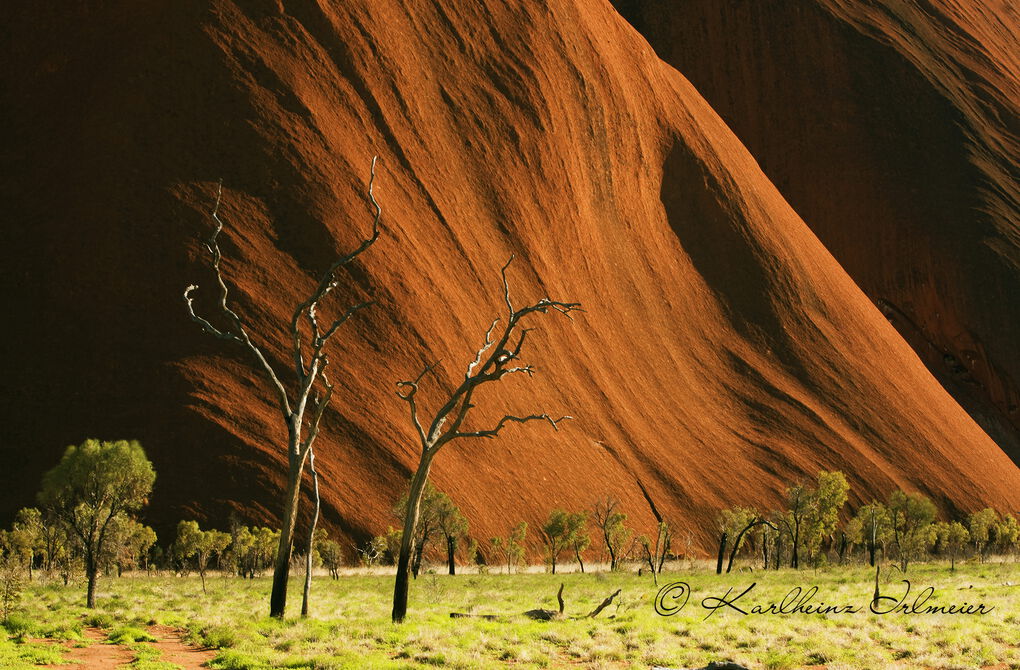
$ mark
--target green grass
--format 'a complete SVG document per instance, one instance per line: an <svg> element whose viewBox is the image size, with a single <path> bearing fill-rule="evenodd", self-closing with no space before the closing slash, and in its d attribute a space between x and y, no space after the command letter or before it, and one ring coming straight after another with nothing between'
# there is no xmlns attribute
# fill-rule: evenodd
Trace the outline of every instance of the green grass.
<svg viewBox="0 0 1020 670"><path fill-rule="evenodd" d="M335 581L320 576L313 585L310 619L299 619L300 578L291 583L290 618L280 621L267 617L269 581L219 577L208 579L208 594L203 594L199 578L133 576L100 580L98 611L82 608L83 588L33 584L27 588L22 610L0 644L0 667L32 666L53 649L17 642L31 636L79 640L83 624L106 626L112 639L129 644L136 653L135 670L170 670L147 643L146 625L157 624L185 627L191 642L219 650L211 666L227 670L270 668L344 669L464 668L595 668L702 667L711 661L730 660L755 668L783 669L825 664L834 669L926 668L945 669L1000 663L1020 669L1020 565L964 564L953 574L944 565L916 565L907 573L916 591L928 585L936 588L935 605L981 602L995 609L987 615L875 615L866 611L873 589L874 572L863 567L744 572L720 576L703 569L661 575L659 584L686 581L693 592L685 608L671 617L659 616L652 607L658 590L649 577L632 573L423 576L412 584L408 620L400 626L390 623L391 575L354 575ZM865 610L855 614L742 615L722 608L707 618L701 599L738 593L755 581L756 588L737 603L742 607L780 601L793 587L820 587L812 603L853 604ZM540 607L556 610L555 590L564 582L567 618L543 623L519 616L522 611ZM615 589L622 594L596 619L581 619ZM504 620L450 619L449 612L508 615ZM882 579L883 594L902 594L899 572Z"/></svg>

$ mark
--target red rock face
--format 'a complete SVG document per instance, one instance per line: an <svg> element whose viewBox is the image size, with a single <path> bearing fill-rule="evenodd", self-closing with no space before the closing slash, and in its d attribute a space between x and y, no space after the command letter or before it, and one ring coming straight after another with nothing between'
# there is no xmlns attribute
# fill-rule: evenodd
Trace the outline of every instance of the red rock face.
<svg viewBox="0 0 1020 670"><path fill-rule="evenodd" d="M13 14L14 57L2 66L11 119L4 157L11 240L4 248L11 326L4 330L7 436L2 448L19 475L2 500L7 511L25 504L64 446L88 436L139 438L159 473L150 518L165 526L186 515L223 525L230 511L251 522L273 523L282 484L284 429L267 388L242 351L204 335L187 319L181 294L188 283L200 284L198 309L211 313L212 279L199 249L218 179L224 180L224 266L239 310L278 366L286 367L285 323L320 271L368 231L371 219L364 191L370 157L380 155L377 196L384 209L382 237L352 268L335 305L373 296L379 303L346 326L331 355L336 394L317 449L327 523L353 539L384 530L416 457L413 431L393 385L437 359L442 382L422 385L422 402L433 405L464 370L501 305L498 268L515 252L510 274L516 299L578 299L588 311L578 319L538 318L528 354L540 373L483 394L474 427L484 427L503 413L540 410L577 417L557 433L540 425L507 428L499 440L452 444L435 460L433 480L461 506L479 539L503 533L518 519L535 525L554 507L586 508L600 495L617 495L637 528L649 528L657 514L675 520L709 547L717 509L734 504L778 505L786 485L829 467L847 472L857 501L901 486L926 492L947 510L1020 506L1020 471L949 396L798 216L691 84L659 58L610 6L564 0L512 10L497 2L468 3L454 11L414 2L238 3L223 1L144 9L132 2L88 3L52 15L28 2Z"/></svg>
<svg viewBox="0 0 1020 670"><path fill-rule="evenodd" d="M684 73L751 151L767 175L821 240L918 353L929 369L1013 459L1020 463L1020 355L1015 344L1020 320L1020 192L1017 167L1020 88L1016 58L1017 13L1006 2L865 2L848 1L723 3L705 0L672 4L622 0L616 5L664 59Z"/></svg>

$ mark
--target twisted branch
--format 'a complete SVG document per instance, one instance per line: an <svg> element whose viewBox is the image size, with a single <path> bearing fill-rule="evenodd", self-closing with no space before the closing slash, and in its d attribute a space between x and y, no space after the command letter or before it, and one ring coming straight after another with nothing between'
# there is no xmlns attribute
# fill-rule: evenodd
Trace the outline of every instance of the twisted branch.
<svg viewBox="0 0 1020 670"><path fill-rule="evenodd" d="M409 403L411 420L418 433L423 450L427 449L427 440L424 429L419 420L418 415L415 397L418 391L418 386L422 378L436 367L439 361L437 361L429 365L427 365L413 381L397 381L398 390L396 392L397 396ZM403 388L408 389L406 393L400 393Z"/></svg>
<svg viewBox="0 0 1020 670"><path fill-rule="evenodd" d="M500 319L495 319L486 331L485 340L468 366L463 380L434 415L427 431L420 422L416 400L419 381L436 366L429 366L412 382L398 382L398 396L409 403L412 421L423 447L423 455L433 454L447 442L458 437L496 437L508 423L524 423L537 420L548 421L556 430L558 422L571 418L566 416L555 419L546 413L523 416L505 415L495 427L486 430L462 431L461 427L473 407L472 398L477 389L485 383L497 381L510 374L524 373L530 377L536 372L534 366L527 364L511 365L519 360L530 328L520 328L521 320L531 313L546 313L550 309L569 317L573 311L582 311L580 303L556 301L544 298L535 303L515 310L512 302L507 271L515 256L511 257L500 269L504 300L509 314L498 337L493 337Z"/></svg>
<svg viewBox="0 0 1020 670"><path fill-rule="evenodd" d="M375 211L371 235L360 243L356 249L335 261L323 274L311 295L297 306L291 320L292 356L297 379L297 387L294 400L297 406L292 409L290 395L277 373L260 348L252 341L240 316L228 305L229 291L221 269L222 254L217 239L225 226L219 212L222 201L222 180L218 183L215 203L211 213L215 226L209 238L203 241L204 248L208 251L218 286L218 305L231 327L224 329L217 328L210 320L196 314L192 295L199 287L190 284L184 291L184 298L190 318L201 326L204 331L220 339L235 341L245 346L253 355L268 378L277 398L278 405L288 422L295 423L299 434L309 396L316 380L328 364L324 351L325 346L343 324L359 311L373 305L376 301L366 301L350 307L323 332L319 325L318 310L320 301L338 285L337 271L363 253L378 239L380 232L381 209L374 195L375 169L378 157L373 157L368 188L368 196ZM308 438L293 444L299 456L307 451L316 437L322 414L332 395L332 385L323 377L326 388L324 396L315 400ZM301 327L302 315L306 320L311 333L311 359L306 362Z"/></svg>
<svg viewBox="0 0 1020 670"><path fill-rule="evenodd" d="M368 191L369 199L375 209L371 235L362 241L355 250L334 262L322 275L318 284L310 296L296 307L291 320L291 328L295 368L299 378L308 374L303 357L300 327L301 316L305 317L311 330L313 351L313 357L321 351L322 347L333 335L339 327L357 311L374 304L374 301L365 302L348 309L344 316L334 322L324 335L320 335L317 311L319 302L339 284L335 274L340 268L348 264L365 251L378 239L380 232L381 208L375 198L374 193L375 169L378 157L372 158Z"/></svg>
<svg viewBox="0 0 1020 670"><path fill-rule="evenodd" d="M232 323L234 331L217 329L210 321L196 314L191 295L199 286L192 284L186 288L183 295L190 318L201 326L207 332L221 339L234 340L244 345L255 357L259 365L267 376L276 395L281 411L288 416L291 411L286 389L259 347L254 344L247 332L239 315L227 305L228 289L223 277L220 265L222 257L217 238L225 225L219 216L219 209L222 197L222 180L218 184L216 201L211 215L217 226L209 238L203 244L211 256L211 262L219 288L219 306Z"/></svg>
<svg viewBox="0 0 1020 670"><path fill-rule="evenodd" d="M539 420L547 421L553 426L554 430L558 430L558 423L565 420L570 420L574 418L570 416L563 416L557 419L553 419L550 415L544 414L523 416L505 415L494 428L490 429L470 432L459 432L453 435L454 438L477 438L481 437L486 438L493 438L497 436L500 431L508 422L523 423Z"/></svg>

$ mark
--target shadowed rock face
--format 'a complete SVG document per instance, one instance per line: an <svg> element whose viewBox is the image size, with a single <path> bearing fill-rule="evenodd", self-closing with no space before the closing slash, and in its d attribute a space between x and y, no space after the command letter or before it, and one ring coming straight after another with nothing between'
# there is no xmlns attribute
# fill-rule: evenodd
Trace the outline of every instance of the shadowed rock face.
<svg viewBox="0 0 1020 670"><path fill-rule="evenodd" d="M384 209L383 236L351 269L333 310L372 295L379 303L346 326L330 357L337 390L317 448L326 522L355 540L383 530L415 459L413 432L393 384L438 359L441 382L424 382L419 397L428 406L459 379L500 306L498 269L513 252L512 295L521 302L546 296L581 301L588 312L571 322L554 315L537 319L527 352L540 371L533 380L515 379L479 397L478 429L505 413L551 412L576 416L557 433L542 425L506 428L499 440L449 445L433 465L435 484L460 504L479 539L503 533L518 519L536 523L554 507L585 508L601 495L616 495L638 529L650 527L658 514L691 529L696 545L709 546L716 509L734 504L778 505L785 485L829 467L847 472L857 500L901 486L929 493L946 509L1020 506L1020 472L947 394L761 172L755 161L690 84L656 54L608 5L561 0L512 11L499 2L466 3L454 11L414 2L238 3L223 1L142 8L135 2L88 3L52 14L30 2L9 10L13 55L2 67L9 121L4 161L9 243L2 246L10 325L4 332L5 458L18 475L2 498L6 513L29 502L42 472L56 462L63 446L89 436L139 438L159 473L150 518L165 528L184 515L223 525L232 510L245 520L272 523L280 496L285 432L267 389L243 352L204 335L187 319L180 293L197 282L199 310L212 314L212 278L199 251L218 178L224 179L224 266L236 307L278 366L287 366L285 323L322 268L366 233L372 219L364 191L371 156L380 155L377 195Z"/></svg>
<svg viewBox="0 0 1020 670"><path fill-rule="evenodd" d="M1014 460L1020 463L1020 354L1015 344L1020 327L1020 172L1017 166L1020 90L1015 50L1020 23L1015 10L1000 0L960 3L949 0L868 3L846 0L663 3L641 0L617 0L618 10L645 36L661 58L684 73L752 153L767 176L925 362L927 367Z"/></svg>

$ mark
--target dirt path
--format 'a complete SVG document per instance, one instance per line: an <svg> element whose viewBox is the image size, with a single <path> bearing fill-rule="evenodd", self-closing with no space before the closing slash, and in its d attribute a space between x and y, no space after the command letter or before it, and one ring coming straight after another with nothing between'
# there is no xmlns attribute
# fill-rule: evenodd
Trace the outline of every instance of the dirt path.
<svg viewBox="0 0 1020 670"><path fill-rule="evenodd" d="M74 642L62 643L67 650L65 654L68 663L58 665L40 666L54 670L112 670L132 662L136 656L132 650L122 645L105 644L107 633L99 628L86 628L84 633L88 646L76 647ZM147 631L158 640L152 643L146 643L161 651L159 661L168 662L178 666L184 670L199 670L217 654L214 650L200 649L183 642L181 631L167 626L150 626ZM36 642L46 642L57 644L49 640L32 640Z"/></svg>
<svg viewBox="0 0 1020 670"><path fill-rule="evenodd" d="M180 630L165 626L152 626L147 629L153 637L157 638L157 642L151 644L163 653L159 660L175 664L186 670L199 670L218 653L213 650L197 648L183 641L182 634Z"/></svg>
<svg viewBox="0 0 1020 670"><path fill-rule="evenodd" d="M71 663L43 667L62 670L113 668L129 663L133 660L134 654L128 649L119 645L102 644L108 637L103 630L95 628L86 628L83 635L89 643L86 647L75 647L71 641L63 645L68 648L65 657ZM49 640L37 640L42 643Z"/></svg>

